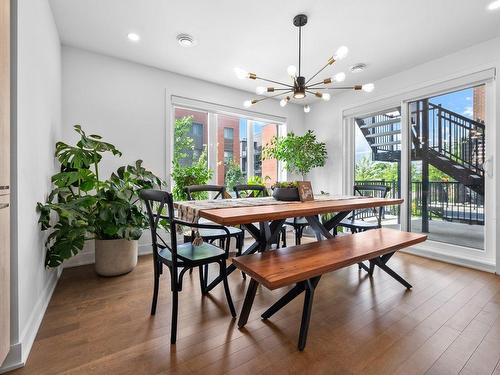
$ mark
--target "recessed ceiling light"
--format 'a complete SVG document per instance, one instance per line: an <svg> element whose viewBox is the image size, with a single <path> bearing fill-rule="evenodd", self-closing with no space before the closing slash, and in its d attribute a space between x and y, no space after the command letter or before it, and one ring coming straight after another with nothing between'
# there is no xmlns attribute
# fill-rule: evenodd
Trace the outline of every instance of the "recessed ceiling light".
<svg viewBox="0 0 500 375"><path fill-rule="evenodd" d="M496 1L491 2L487 7L488 10L495 10L500 9L500 0L496 0Z"/></svg>
<svg viewBox="0 0 500 375"><path fill-rule="evenodd" d="M177 40L180 45L184 47L190 47L195 45L195 41L193 37L191 35L187 34L180 34L178 35L177 36Z"/></svg>
<svg viewBox="0 0 500 375"><path fill-rule="evenodd" d="M127 36L130 41L137 42L140 40L140 36L138 34L134 33L129 33Z"/></svg>
<svg viewBox="0 0 500 375"><path fill-rule="evenodd" d="M358 63L350 67L350 71L353 73L359 73L365 70L366 68L366 64L362 63Z"/></svg>

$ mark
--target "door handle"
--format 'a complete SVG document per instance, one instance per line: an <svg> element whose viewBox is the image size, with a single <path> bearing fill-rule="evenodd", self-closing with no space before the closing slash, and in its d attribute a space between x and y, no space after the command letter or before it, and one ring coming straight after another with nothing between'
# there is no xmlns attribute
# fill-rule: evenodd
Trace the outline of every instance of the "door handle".
<svg viewBox="0 0 500 375"><path fill-rule="evenodd" d="M489 157L483 162L482 167L486 175L491 178L492 176L493 178L493 173L491 172L489 167L493 160L492 161L492 157Z"/></svg>
<svg viewBox="0 0 500 375"><path fill-rule="evenodd" d="M0 190L8 190L9 189L9 185L0 185Z"/></svg>

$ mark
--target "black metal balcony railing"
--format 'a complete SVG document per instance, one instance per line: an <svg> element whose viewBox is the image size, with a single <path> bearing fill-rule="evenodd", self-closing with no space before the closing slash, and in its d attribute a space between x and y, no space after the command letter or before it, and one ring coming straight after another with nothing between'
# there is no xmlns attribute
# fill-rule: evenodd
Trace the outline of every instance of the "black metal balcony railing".
<svg viewBox="0 0 500 375"><path fill-rule="evenodd" d="M466 186L456 181L448 182L442 182L429 182L428 201L428 208L430 215L430 219L434 218L448 221L472 224L484 225L484 197ZM423 194L422 187L422 182L414 182L411 183L411 214L418 217L422 215L422 198ZM397 181L374 180L368 181L356 181L356 184L361 184L382 185L391 187L388 197L400 197L399 186ZM389 216L399 217L400 211L400 206L387 206L384 212L385 217ZM368 218L373 216L372 211L361 211L356 215L360 218Z"/></svg>
<svg viewBox="0 0 500 375"><path fill-rule="evenodd" d="M485 125L442 107L429 102L427 99L411 103L410 114L412 125L414 147L420 148L423 144L427 144L429 149L468 169L479 176L483 175L483 165L485 158Z"/></svg>

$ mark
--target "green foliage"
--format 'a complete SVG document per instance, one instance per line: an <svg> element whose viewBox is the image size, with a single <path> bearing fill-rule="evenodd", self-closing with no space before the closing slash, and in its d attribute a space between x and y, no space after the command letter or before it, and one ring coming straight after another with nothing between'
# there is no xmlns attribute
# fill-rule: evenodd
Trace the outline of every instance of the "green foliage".
<svg viewBox="0 0 500 375"><path fill-rule="evenodd" d="M272 186L273 190L275 188L298 188L298 184L295 180L294 182L277 182Z"/></svg>
<svg viewBox="0 0 500 375"><path fill-rule="evenodd" d="M178 161L174 161L171 175L174 182L174 186L172 192L175 200L187 200L188 198L185 189L186 186L207 184L213 176L213 171L208 168L206 147L197 162L196 162L190 166L182 166ZM200 192L195 194L195 199L208 199L208 194L205 192Z"/></svg>
<svg viewBox="0 0 500 375"><path fill-rule="evenodd" d="M302 175L303 180L306 174L316 167L321 167L325 165L327 157L326 144L323 142L318 142L313 131L309 130L302 136L297 136L292 132L288 133L285 137L273 137L270 143L265 146L262 151L263 159L276 159L285 163L285 167L288 171Z"/></svg>
<svg viewBox="0 0 500 375"><path fill-rule="evenodd" d="M121 167L107 180L99 181L99 164L104 153L108 152L121 157L121 152L112 145L102 141L99 135L87 135L78 124L74 129L81 137L75 146L61 142L57 142L55 156L61 164L61 171L51 177L54 187L45 203L37 203L41 230L50 232L45 242L46 252L45 263L47 267L57 267L65 260L76 254L83 249L85 241L95 238L102 239L138 239L148 224L137 195L139 190L146 188L161 187L161 180L143 167L140 159L133 165Z"/></svg>
<svg viewBox="0 0 500 375"><path fill-rule="evenodd" d="M232 191L234 186L241 184L244 182L244 176L242 171L241 170L240 165L232 160L230 160L227 164L226 162L225 171L226 169L225 178L225 183L228 189Z"/></svg>
<svg viewBox="0 0 500 375"><path fill-rule="evenodd" d="M382 180L387 181L398 181L398 167L397 163L383 162L374 162L369 157L365 156L357 161L355 167L355 180L358 181ZM442 182L449 181L453 181L453 179L438 169L431 165L429 165L429 181L438 181ZM417 169L415 164L412 162L411 171L412 181L421 181L422 177L421 171Z"/></svg>
<svg viewBox="0 0 500 375"><path fill-rule="evenodd" d="M260 176L249 176L247 180L247 184L252 185L259 185L264 186L265 184L265 180L267 180L271 178L268 176L264 177L266 178L264 179Z"/></svg>
<svg viewBox="0 0 500 375"><path fill-rule="evenodd" d="M192 126L193 116L186 116L175 120L174 131L174 149L173 162L176 162L180 163L187 158L191 154L194 149L194 140L189 136Z"/></svg>
<svg viewBox="0 0 500 375"><path fill-rule="evenodd" d="M186 160L189 156L193 154L194 148L194 141L189 135L192 125L192 116L187 116L175 120L174 139L174 152L172 166L172 171L171 175L174 182L172 193L175 200L187 200L188 198L185 192L186 186L207 184L213 176L213 171L208 168L207 153L206 146L205 148L197 161L193 160ZM205 192L201 192L194 195L194 199L207 199L209 195Z"/></svg>

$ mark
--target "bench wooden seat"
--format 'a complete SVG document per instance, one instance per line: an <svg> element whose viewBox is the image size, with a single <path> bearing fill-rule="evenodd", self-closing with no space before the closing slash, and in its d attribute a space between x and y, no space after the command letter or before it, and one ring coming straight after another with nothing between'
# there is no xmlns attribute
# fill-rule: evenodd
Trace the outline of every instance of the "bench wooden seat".
<svg viewBox="0 0 500 375"><path fill-rule="evenodd" d="M262 314L262 318L267 319L284 306L304 291L306 292L299 342L299 349L303 350L305 346L314 290L323 274L365 261L370 261L369 275L372 275L374 267L377 266L408 288L412 288L410 284L386 265L391 256L398 250L426 241L427 235L405 232L393 229L381 228L345 236L255 254L233 258L233 263L242 271L251 277L245 300L238 324L242 328L247 322L257 287L259 283L272 290L289 285L296 284L288 293Z"/></svg>

